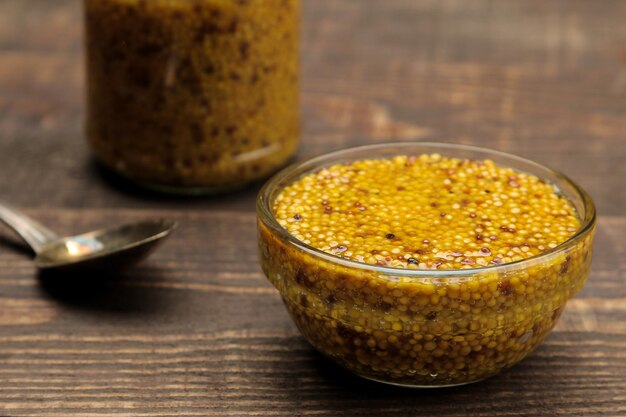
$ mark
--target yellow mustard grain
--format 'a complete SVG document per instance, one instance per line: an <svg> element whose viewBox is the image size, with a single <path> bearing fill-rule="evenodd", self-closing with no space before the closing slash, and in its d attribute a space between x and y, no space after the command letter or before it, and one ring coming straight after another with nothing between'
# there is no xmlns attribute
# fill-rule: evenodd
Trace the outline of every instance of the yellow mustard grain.
<svg viewBox="0 0 626 417"><path fill-rule="evenodd" d="M491 160L478 161L449 158L434 154L416 157L400 156L389 159L374 159L334 165L304 177L285 188L275 201L274 211L279 223L298 239L331 254L356 261L399 268L420 269L464 269L496 264L509 263L537 255L567 240L581 225L572 203L560 196L554 186L535 176L497 165Z"/></svg>

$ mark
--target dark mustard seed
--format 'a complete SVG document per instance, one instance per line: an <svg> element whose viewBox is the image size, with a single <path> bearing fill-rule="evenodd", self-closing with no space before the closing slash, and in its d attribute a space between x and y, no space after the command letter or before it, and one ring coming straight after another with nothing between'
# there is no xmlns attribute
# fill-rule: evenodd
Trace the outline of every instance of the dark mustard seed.
<svg viewBox="0 0 626 417"><path fill-rule="evenodd" d="M336 254L340 254L348 250L348 248L347 247L343 245L339 245L333 249L333 253Z"/></svg>
<svg viewBox="0 0 626 417"><path fill-rule="evenodd" d="M426 314L426 319L429 320L435 320L437 317L438 313L435 311L430 311L430 312Z"/></svg>

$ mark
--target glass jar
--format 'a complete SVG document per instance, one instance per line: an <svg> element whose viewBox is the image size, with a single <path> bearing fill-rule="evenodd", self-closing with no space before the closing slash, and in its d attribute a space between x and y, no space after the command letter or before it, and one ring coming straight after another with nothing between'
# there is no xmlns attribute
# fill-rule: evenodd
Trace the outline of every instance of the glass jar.
<svg viewBox="0 0 626 417"><path fill-rule="evenodd" d="M107 167L134 181L168 191L202 193L231 189L266 176L286 162L296 150L299 134L298 73L299 0L84 0L86 16L87 74L87 137L98 160Z"/></svg>

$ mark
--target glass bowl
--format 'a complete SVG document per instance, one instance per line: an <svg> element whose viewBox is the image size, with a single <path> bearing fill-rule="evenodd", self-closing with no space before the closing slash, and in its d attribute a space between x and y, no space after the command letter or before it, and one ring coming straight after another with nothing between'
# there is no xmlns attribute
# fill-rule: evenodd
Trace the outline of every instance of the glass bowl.
<svg viewBox="0 0 626 417"><path fill-rule="evenodd" d="M439 387L471 383L492 376L522 360L548 335L564 309L566 302L582 288L590 271L592 246L596 220L594 205L587 193L564 175L526 159L496 151L473 147L438 143L402 143L360 147L327 154L290 166L272 178L261 190L257 202L260 261L265 275L278 290L291 317L305 338L319 351L345 368L362 377L386 383L414 387ZM384 158L400 155L418 155L438 153L444 156L479 160L490 159L498 164L537 176L553 184L561 195L571 201L581 219L581 226L566 242L539 255L506 264L463 270L411 270L366 264L327 254L294 238L275 219L272 208L274 200L284 187L303 176L333 164L363 159Z"/></svg>

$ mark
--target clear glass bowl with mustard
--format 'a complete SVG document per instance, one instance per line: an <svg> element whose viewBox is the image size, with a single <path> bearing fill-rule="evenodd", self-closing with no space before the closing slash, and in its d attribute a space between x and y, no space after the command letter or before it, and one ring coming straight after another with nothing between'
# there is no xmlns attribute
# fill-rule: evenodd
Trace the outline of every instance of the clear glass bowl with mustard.
<svg viewBox="0 0 626 417"><path fill-rule="evenodd" d="M260 258L264 273L279 292L290 315L302 334L316 349L355 374L380 382L415 387L442 387L475 382L494 375L522 360L548 335L562 313L567 301L581 289L589 275L595 223L595 207L586 192L565 176L539 164L508 154L474 147L432 143L405 143L362 147L328 154L287 168L270 180L259 194L257 205Z"/></svg>
<svg viewBox="0 0 626 417"><path fill-rule="evenodd" d="M299 0L84 0L86 28L87 98L87 137L97 159L107 167L132 180L164 191L203 193L232 189L267 176L286 162L296 151L299 135L298 72L299 60Z"/></svg>

